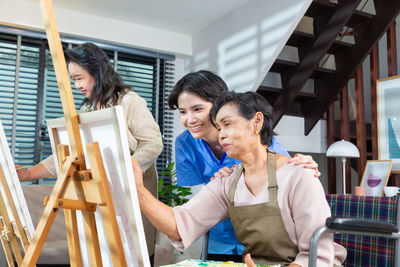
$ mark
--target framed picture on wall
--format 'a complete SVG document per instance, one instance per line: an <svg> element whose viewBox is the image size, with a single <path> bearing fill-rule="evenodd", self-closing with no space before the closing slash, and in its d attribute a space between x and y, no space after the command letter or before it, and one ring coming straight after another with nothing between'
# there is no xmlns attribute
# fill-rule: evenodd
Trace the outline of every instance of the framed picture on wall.
<svg viewBox="0 0 400 267"><path fill-rule="evenodd" d="M379 196L383 195L384 188L387 184L389 176L391 171L392 165L392 160L368 160L364 171L360 185L364 187L366 192L366 196Z"/></svg>
<svg viewBox="0 0 400 267"><path fill-rule="evenodd" d="M377 119L378 141L378 160L392 160L393 164L391 172L396 173L400 173L400 76L394 76L388 78L377 80Z"/></svg>

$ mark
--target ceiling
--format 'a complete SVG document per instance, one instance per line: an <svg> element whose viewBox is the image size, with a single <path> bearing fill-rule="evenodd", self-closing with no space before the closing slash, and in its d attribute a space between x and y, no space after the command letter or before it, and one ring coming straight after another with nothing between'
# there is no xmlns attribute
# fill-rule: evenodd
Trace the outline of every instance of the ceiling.
<svg viewBox="0 0 400 267"><path fill-rule="evenodd" d="M186 34L192 35L210 25L219 19L252 0L156 0L58 0L53 0L54 7L81 13L86 13L95 16L105 17L111 19L149 26Z"/></svg>

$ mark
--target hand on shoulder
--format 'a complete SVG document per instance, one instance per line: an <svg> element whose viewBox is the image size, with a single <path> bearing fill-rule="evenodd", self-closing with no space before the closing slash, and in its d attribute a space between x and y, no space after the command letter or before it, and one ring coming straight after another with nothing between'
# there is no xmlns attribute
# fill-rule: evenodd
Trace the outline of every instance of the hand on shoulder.
<svg viewBox="0 0 400 267"><path fill-rule="evenodd" d="M216 178L225 178L229 176L233 173L233 171L236 166L236 165L231 166L233 167L224 167L220 169L216 172L214 173L214 177L211 177L210 180L214 180Z"/></svg>
<svg viewBox="0 0 400 267"><path fill-rule="evenodd" d="M314 171L314 177L318 178L321 174L318 169L318 165L310 155L296 154L295 154L293 158L290 158L289 163L294 163L294 165L299 166L297 165L302 165L307 169L313 169Z"/></svg>

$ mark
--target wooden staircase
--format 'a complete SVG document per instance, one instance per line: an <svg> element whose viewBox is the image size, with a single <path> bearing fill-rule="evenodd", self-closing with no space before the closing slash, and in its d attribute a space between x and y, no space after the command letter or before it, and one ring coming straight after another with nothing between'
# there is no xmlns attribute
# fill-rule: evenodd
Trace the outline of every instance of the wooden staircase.
<svg viewBox="0 0 400 267"><path fill-rule="evenodd" d="M286 45L297 48L299 62L280 59L276 60L269 71L273 73L280 73L282 88L275 88L267 86L260 86L257 91L267 99L274 108L274 127L284 115L299 115L305 117L305 135L309 133L317 122L321 119L328 108L338 97L341 91L350 79L354 76L357 69L398 15L400 11L400 0L372 0L375 8L375 14L368 13L358 9L361 0L338 0L338 4L327 0L314 0L305 15L313 20L313 34L294 30ZM326 68L320 63L325 60L327 53L334 57L335 69ZM349 31L350 29L354 36L354 43L341 41L338 36ZM315 87L313 92L302 92L302 89L311 78Z"/></svg>

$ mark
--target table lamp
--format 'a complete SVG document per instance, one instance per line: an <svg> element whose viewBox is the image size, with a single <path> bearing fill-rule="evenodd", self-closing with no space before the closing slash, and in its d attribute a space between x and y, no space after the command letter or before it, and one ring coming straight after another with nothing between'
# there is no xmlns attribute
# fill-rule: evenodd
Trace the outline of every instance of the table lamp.
<svg viewBox="0 0 400 267"><path fill-rule="evenodd" d="M350 142L343 140L335 142L334 143L330 145L326 153L327 158L328 157L341 157L342 159L343 182L342 186L343 188L343 194L346 194L346 185L345 168L346 158L359 158L360 154L358 149L355 145Z"/></svg>

